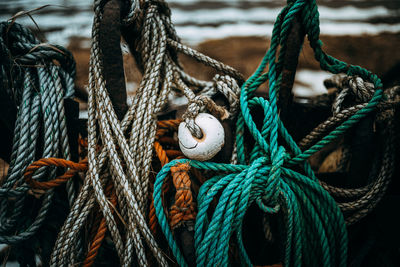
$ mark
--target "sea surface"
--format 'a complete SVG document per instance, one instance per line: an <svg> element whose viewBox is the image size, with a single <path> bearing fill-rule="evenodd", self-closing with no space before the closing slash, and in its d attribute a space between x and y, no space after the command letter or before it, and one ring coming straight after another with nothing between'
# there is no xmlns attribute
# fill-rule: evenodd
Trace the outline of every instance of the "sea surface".
<svg viewBox="0 0 400 267"><path fill-rule="evenodd" d="M262 36L269 37L272 31L273 23L278 13L286 2L279 0L168 0L169 5L172 11L172 20L180 37L187 43L195 44L208 39L217 39L232 36ZM92 1L88 0L0 0L0 21L8 19L18 12L31 10L46 5L51 5L32 13L32 18L28 16L18 18L18 22L32 27L36 27L32 19L36 22L39 27L45 34L49 42L67 46L71 37L90 37L91 25L93 18ZM400 33L400 0L318 0L321 25L321 33L327 35L349 35L378 34L384 32Z"/></svg>

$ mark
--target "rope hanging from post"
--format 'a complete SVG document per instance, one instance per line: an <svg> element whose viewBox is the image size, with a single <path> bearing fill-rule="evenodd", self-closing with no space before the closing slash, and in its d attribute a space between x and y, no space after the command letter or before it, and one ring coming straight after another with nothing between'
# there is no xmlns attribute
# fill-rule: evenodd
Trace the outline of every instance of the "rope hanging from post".
<svg viewBox="0 0 400 267"><path fill-rule="evenodd" d="M265 242L271 242L277 234L271 230L271 222L276 220L279 226L280 258L284 266L346 266L348 245L347 226L356 223L374 210L385 194L394 171L395 152L392 144L395 138L394 115L399 102L400 86L384 90L380 79L365 69L342 62L324 53L319 38L319 15L315 0L289 0L276 19L269 49L254 74L245 82L239 72L180 43L171 21L168 5L163 0L109 1L95 0L89 77L87 157L77 163L71 161L63 100L72 96L75 65L71 54L61 47L41 43L27 30L17 23L0 23L0 53L6 59L1 63L2 93L15 103L16 118L10 168L0 188L0 242L20 246L32 238L43 224L52 202L57 196L54 188L66 185L70 210L56 240L49 262L50 266L93 265L104 243L112 243L121 266L170 265L172 253L179 266L229 266L237 257L241 265L253 266L243 236L244 217L251 206L256 206L263 217ZM337 74L325 83L336 88L329 96L315 99L315 103L332 107L332 116L296 143L285 126L292 97L291 92L297 61L292 58L300 48L304 32L307 36L321 69ZM310 157L350 131L358 132L367 118L374 128L379 143L365 185L341 188L317 177L309 162ZM236 120L236 138L231 163L204 162L186 159L178 148L176 134L179 123L184 121L194 138L202 138L204 133L194 119L202 112L209 112L222 121L229 119ZM113 83L104 44L101 27L117 17L118 34L112 36L119 44L121 32L143 75L130 107L126 107L126 94L118 96L116 88L125 82ZM201 81L187 74L177 58L180 52L218 71L211 81ZM171 97L185 96L189 103L181 119L157 121ZM79 172L86 172L80 192L76 195L73 177ZM352 155L344 155L340 167L345 172L352 168ZM257 97L254 92L261 86L268 86L268 98ZM32 198L39 208L29 215L23 214ZM255 120L254 112L262 110L262 125ZM118 55L119 72L123 77L122 55ZM184 231L191 239L188 245L181 240ZM225 105L217 105L216 95L224 97ZM344 151L351 152L350 142L343 141ZM59 168L68 170L60 176Z"/></svg>
<svg viewBox="0 0 400 267"><path fill-rule="evenodd" d="M94 5L95 15L93 24L89 82L88 156L89 167L83 187L59 235L53 252L51 265L73 264L79 261L74 252L74 245L79 238L79 234L96 202L99 204L115 245L121 265L130 265L135 258L140 266L148 266L148 261L145 251L145 246L149 248L159 264L166 267L167 261L152 234L145 219L152 151L156 133L156 117L165 105L172 88L176 88L188 98L190 103L186 118L190 122L204 107L224 118L229 114L233 115L237 109L239 88L235 78L242 82L242 76L235 70L203 55L181 44L172 25L167 5L162 1L144 1L141 6L142 23L138 29L140 36L136 43L137 51L133 51L137 57L143 71L143 78L129 108L122 121L118 120L106 89L102 66L101 52L99 46L99 26L102 20L103 13L101 1L95 1ZM179 52L186 54L205 64L214 68L224 75L217 75L214 82L200 81L186 74L177 61L175 53ZM112 182L116 191L118 206L126 228L122 231L117 224L104 194L104 186L108 181ZM230 103L229 112L223 108L216 105L210 97L218 91L226 96ZM100 141L104 147L98 152L96 147ZM129 138L124 137L129 130ZM138 5L135 11L139 12Z"/></svg>
<svg viewBox="0 0 400 267"><path fill-rule="evenodd" d="M0 22L0 50L1 56L0 71L2 83L1 89L3 96L8 98L16 110L13 142L8 174L2 182L0 190L1 199L0 204L0 243L11 244L18 244L32 237L43 223L53 199L54 193L51 189L39 200L41 207L33 218L23 214L24 210L29 209L28 193L29 187L24 184L24 172L26 167L36 159L44 157L60 157L70 159L70 151L67 133L64 105L64 99L72 96L74 92L75 62L71 54L64 48L60 46L41 43L28 29L15 22ZM30 181L34 183L39 183L56 178L56 168L40 168ZM75 198L75 191L72 180L67 185L69 200L71 206Z"/></svg>
<svg viewBox="0 0 400 267"><path fill-rule="evenodd" d="M339 197L352 190L342 190L320 183L306 160L312 155L345 133L362 119L378 108L383 98L382 84L377 76L360 67L346 64L324 53L319 38L319 16L315 1L294 0L289 2L278 16L275 23L270 47L257 70L242 87L240 99L241 109L237 122L236 148L239 165L223 164L190 160L175 160L169 163L158 173L154 187L154 203L159 223L174 255L180 266L188 266L167 221L160 192L167 174L178 164L189 164L192 168L213 171L218 174L203 184L197 197L198 211L195 228L195 243L197 266L229 265L228 251L230 246L229 241L234 237L242 265L253 266L243 243L242 232L243 219L246 211L253 202L264 212L277 216L282 225L285 236L282 241L282 258L285 266L347 266L347 232L345 222L353 223L366 215L377 203L386 189L388 179L392 173L393 158L390 149L391 138L387 141L382 164L383 173L374 183L359 192L360 201L336 204L328 191ZM334 73L346 73L349 77L356 76L371 84L371 91L361 96L365 104L359 105L344 113L338 107L336 116L330 120L332 128L317 137L313 136L314 144L302 151L289 134L280 118L277 104L282 82L282 64L285 57L288 34L296 17L299 18L322 69ZM261 129L256 126L251 111L256 107L261 107L265 116ZM254 96L255 90L267 80L269 88L269 100ZM256 142L253 147L245 147L245 129ZM209 218L210 204L215 197L219 201ZM392 127L382 131L382 137L388 133L392 136ZM393 119L393 106L385 118ZM377 197L371 200L371 193ZM263 73L268 64L268 71Z"/></svg>

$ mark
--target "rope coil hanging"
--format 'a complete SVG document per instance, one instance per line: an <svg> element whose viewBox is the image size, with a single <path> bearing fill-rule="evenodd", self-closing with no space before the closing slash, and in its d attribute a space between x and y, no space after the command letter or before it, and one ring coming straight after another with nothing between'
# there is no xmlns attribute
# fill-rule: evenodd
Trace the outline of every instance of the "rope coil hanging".
<svg viewBox="0 0 400 267"><path fill-rule="evenodd" d="M186 267L195 264L199 266L230 265L237 255L242 265L253 266L243 238L243 221L250 206L258 206L263 219L266 242L280 241L284 266L347 266L347 226L356 223L372 211L385 194L394 170L394 108L398 106L399 86L383 91L379 77L360 67L349 65L323 53L319 39L319 16L315 1L291 0L281 12L275 23L270 48L255 73L242 86L243 78L237 71L180 43L170 19L170 11L165 1L126 1L129 7L124 17L120 17L124 39L131 40L128 35L138 35L129 45L144 76L122 121L113 103L106 77L100 42L100 25L104 21L106 5L112 1L95 0L89 79L88 157L77 163L71 162L64 115L63 99L72 95L75 71L72 56L63 47L40 44L32 34L18 24L0 23L0 53L13 56L0 65L3 84L14 84L3 89L18 107L10 169L1 189L0 243L18 244L31 238L43 223L54 195L54 188L67 182L68 199L71 209L58 235L50 261L50 266L82 264L91 267L109 234L121 265L168 265L170 252L162 246L164 239L157 231L159 225L178 264ZM325 84L336 87L335 93L318 99L326 106L332 106L332 116L318 126L297 144L292 138L281 119L279 101L283 98L284 76L284 59L288 52L288 35L297 18L301 23L322 69L343 75L336 75ZM307 160L313 155L369 117L373 118L379 144L366 185L355 188L340 188L318 179ZM237 118L235 146L230 164L183 159L175 136L180 120L157 121L157 117L164 109L170 96L174 93L188 98L188 106L182 118L194 137L201 138L203 133L194 120L200 112L209 112L221 120ZM199 80L185 73L177 57L179 52L219 71L210 82ZM187 251L177 243L179 228L188 227L192 231L194 225L195 258L188 259ZM30 193L40 199L41 206L35 219L29 218L26 224L19 223ZM72 176L86 170L86 176L79 194L75 194ZM268 81L269 99L255 97L255 90ZM278 221L283 238L276 239L270 223L273 219ZM263 125L257 126L253 111L260 107L263 114ZM218 106L213 99L216 93L226 98L227 106ZM57 176L56 167L69 168L63 175ZM206 181L201 174L215 175ZM152 170L159 170L154 180ZM344 164L352 161L345 155ZM61 66L51 63L55 58ZM13 59L19 68L13 69ZM39 142L43 131L44 143ZM246 141L254 138L254 144Z"/></svg>
<svg viewBox="0 0 400 267"><path fill-rule="evenodd" d="M39 200L40 208L35 216L30 217L22 213L26 209L32 209L32 204L28 198L29 188L24 182L23 174L26 167L36 159L41 158L55 157L70 158L70 151L67 132L64 104L64 99L72 96L74 92L75 62L71 54L64 47L42 43L26 28L15 22L0 22L0 51L2 59L0 64L1 70L2 92L6 94L17 111L14 132L12 151L8 173L2 182L0 192L1 196L0 205L1 214L0 219L0 243L16 245L33 237L44 222L55 194L51 189ZM56 168L40 168L30 181L38 183L56 178ZM71 206L75 198L75 191L72 180L66 185Z"/></svg>
<svg viewBox="0 0 400 267"><path fill-rule="evenodd" d="M130 107L122 120L118 120L108 94L102 70L102 62L98 36L103 13L101 1L94 1L95 16L93 24L89 84L88 157L88 170L84 184L59 234L52 256L51 265L75 264L81 256L73 252L79 251L74 244L79 244L80 234L95 204L98 203L109 229L122 265L130 265L135 258L140 266L148 266L148 261L145 251L145 246L149 248L159 264L163 266L167 266L167 261L155 240L145 220L152 151L156 133L156 116L166 104L168 96L173 88L178 89L191 101L199 95L203 95L202 91L206 89L208 93L201 96L202 102L196 102L197 108L191 113L195 116L198 111L205 107L226 117L227 112L212 101L210 97L215 90L227 95L231 106L236 106L239 88L234 79L242 80L242 76L232 68L199 53L181 44L172 26L166 4L162 1L147 1L140 7L143 14L136 55L143 69L143 77ZM175 58L174 50L190 56L201 62L214 68L225 76L216 76L216 89L210 88L213 83L198 80L185 73ZM118 225L105 196L104 186L110 180L116 190L117 202L124 223L122 229ZM96 147L101 141L103 148L97 152ZM128 131L129 138L124 137ZM233 111L238 107L231 107Z"/></svg>
<svg viewBox="0 0 400 267"><path fill-rule="evenodd" d="M345 266L347 262L347 232L342 212L355 211L352 216L347 217L347 222L352 223L366 215L384 193L387 182L377 190L376 183L372 186L379 196L377 201L370 201L369 196L362 197L360 206L353 203L336 203L320 183L306 160L313 154L340 136L362 119L375 110L383 98L382 85L378 77L359 67L346 64L324 53L321 48L322 44L319 40L319 21L317 7L315 1L290 1L278 16L274 26L270 48L257 70L242 87L240 99L241 111L237 123L237 154L239 165L234 165L182 160L175 160L169 163L158 173L154 188L154 203L158 219L164 234L180 266L188 266L166 220L160 190L168 173L173 166L184 163L198 169L214 171L218 174L204 183L197 198L198 211L195 229L195 243L197 266L229 265L229 240L233 237L238 247L241 263L248 266L252 265L243 243L242 232L243 218L247 208L255 202L263 212L277 215L284 225L283 260L285 266L299 266L303 264L307 266ZM286 42L289 30L296 16L299 18L322 69L335 73L343 72L351 77L356 75L361 78L354 78L355 83L349 85L352 89L364 89L368 95L361 94L362 100L368 102L347 112L345 119L336 120L327 134L319 135L314 144L302 151L293 140L285 128L278 115L277 100L282 77L282 62L285 55ZM264 111L264 120L261 129L257 128L250 111L259 105ZM269 85L269 100L254 96L254 91L267 80ZM245 149L244 134L246 126L255 141L254 147ZM391 174L390 159L384 159L382 166L385 170L382 174ZM217 205L209 218L210 202L219 194ZM323 186L333 193L335 188L328 186ZM390 157L393 153L386 150L384 154ZM268 63L268 72L262 73ZM336 108L337 116L342 111Z"/></svg>

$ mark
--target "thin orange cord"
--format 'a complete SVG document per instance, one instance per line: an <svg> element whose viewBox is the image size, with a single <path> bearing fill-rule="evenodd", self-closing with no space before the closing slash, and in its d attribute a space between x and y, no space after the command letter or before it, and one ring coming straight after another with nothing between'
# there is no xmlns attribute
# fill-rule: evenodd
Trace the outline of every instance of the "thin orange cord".
<svg viewBox="0 0 400 267"><path fill-rule="evenodd" d="M85 260L83 264L84 267L88 267L92 266L98 253L98 251L101 246L102 242L105 237L107 230L107 226L106 221L104 217L101 212L98 212L98 214L101 219L100 223L98 225L97 231L90 244L90 247ZM111 204L115 207L117 204L117 198L112 183L109 183L105 191L106 196L109 196L111 194L110 200ZM114 209L111 209L112 213L114 213ZM93 225L97 225L96 223Z"/></svg>

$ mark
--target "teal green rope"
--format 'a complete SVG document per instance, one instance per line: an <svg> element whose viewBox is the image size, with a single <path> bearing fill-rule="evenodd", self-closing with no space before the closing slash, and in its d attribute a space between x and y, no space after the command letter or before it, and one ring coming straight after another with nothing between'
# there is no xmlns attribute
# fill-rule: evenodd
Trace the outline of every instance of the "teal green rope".
<svg viewBox="0 0 400 267"><path fill-rule="evenodd" d="M255 202L263 212L281 217L283 224L283 232L285 236L283 247L282 260L285 266L347 266L347 232L343 215L334 200L321 186L307 161L310 156L321 149L344 133L373 110L382 99L382 84L377 76L358 66L349 65L324 53L322 49L322 43L319 39L319 15L315 1L298 0L288 2L287 6L281 11L275 22L270 47L254 74L248 79L242 87L240 99L241 111L237 119L236 138L239 165L204 162L184 159L172 161L163 167L156 177L153 194L156 214L163 232L180 266L188 266L170 229L164 210L161 195L163 182L171 167L179 163L188 163L196 169L217 171L218 175L206 181L201 187L197 198L198 210L195 227L195 243L197 266L229 266L228 250L230 241L234 235L242 265L251 266L251 262L242 240L242 228L243 218L248 207ZM299 18L307 35L315 57L322 69L334 73L343 72L350 76L357 75L373 83L376 89L374 96L366 107L355 114L306 151L302 152L285 128L279 117L277 102L282 75L281 71L286 50L286 43L294 17ZM251 110L258 106L262 108L264 115L263 126L258 129L251 115ZM255 90L267 80L269 87L269 100L254 96ZM245 148L244 135L246 127L256 142L248 155ZM219 200L210 219L208 213L212 200L219 194ZM268 71L263 73L268 65ZM291 168L296 167L296 172Z"/></svg>

